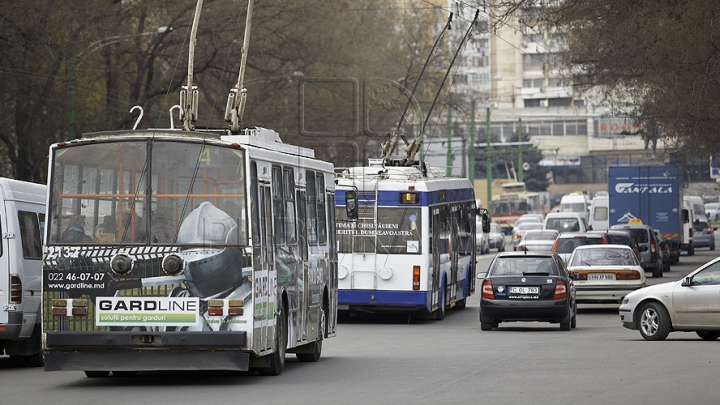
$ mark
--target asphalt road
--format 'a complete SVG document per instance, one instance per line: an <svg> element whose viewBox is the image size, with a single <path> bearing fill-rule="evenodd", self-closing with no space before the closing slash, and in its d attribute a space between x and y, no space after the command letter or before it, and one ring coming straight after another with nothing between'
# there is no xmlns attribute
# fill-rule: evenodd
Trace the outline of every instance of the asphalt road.
<svg viewBox="0 0 720 405"><path fill-rule="evenodd" d="M13 368L6 357L0 357L0 404L91 404L231 404L427 404L434 403L513 404L522 403L545 404L717 404L720 400L718 370L720 342L704 342L693 333L674 332L663 342L645 342L638 332L621 327L616 305L580 305L577 329L562 333L557 325L534 323L505 324L493 331L482 332L478 320L478 294L474 294L464 311L449 311L444 321L414 319L403 316L356 317L338 326L338 337L325 341L322 359L316 363L299 363L289 354L285 372L277 377L246 376L230 373L142 373L132 378L87 379L82 372L43 372L41 368ZM681 263L660 279L647 278L649 284L677 280L717 254L701 248L693 257L681 256ZM478 256L479 267L486 266L494 255Z"/></svg>

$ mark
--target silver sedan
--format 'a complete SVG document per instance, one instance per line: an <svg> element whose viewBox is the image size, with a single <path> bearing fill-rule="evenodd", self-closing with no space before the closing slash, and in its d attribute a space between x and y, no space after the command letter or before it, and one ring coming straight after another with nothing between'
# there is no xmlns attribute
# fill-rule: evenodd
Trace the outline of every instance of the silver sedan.
<svg viewBox="0 0 720 405"><path fill-rule="evenodd" d="M643 338L647 340L664 340L672 331L696 332L699 337L705 340L714 340L720 337L720 268L720 258L716 258L700 267L681 280L650 286L637 290L626 295L619 309L621 320L624 327L634 330L639 330Z"/></svg>

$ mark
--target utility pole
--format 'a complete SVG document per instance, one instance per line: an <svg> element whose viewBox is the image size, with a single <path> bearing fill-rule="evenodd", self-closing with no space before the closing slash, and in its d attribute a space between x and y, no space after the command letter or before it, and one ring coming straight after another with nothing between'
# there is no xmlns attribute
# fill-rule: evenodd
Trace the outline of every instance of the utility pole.
<svg viewBox="0 0 720 405"><path fill-rule="evenodd" d="M475 160L475 150L474 146L475 142L475 134L476 130L475 125L475 100L471 100L471 113L470 118L471 122L470 135L470 145L468 149L469 150L468 163L469 173L468 177L474 189Z"/></svg>
<svg viewBox="0 0 720 405"><path fill-rule="evenodd" d="M522 134L522 120L523 119L519 118L518 127L518 181L523 182L524 175L523 174L523 168L522 141L523 143Z"/></svg>
<svg viewBox="0 0 720 405"><path fill-rule="evenodd" d="M492 195L492 166L491 157L492 153L491 144L491 126L490 107L487 107L486 112L486 133L487 139L486 162L486 168L487 190L487 197L486 206L488 209L489 220L492 221L492 212L489 208L491 207Z"/></svg>

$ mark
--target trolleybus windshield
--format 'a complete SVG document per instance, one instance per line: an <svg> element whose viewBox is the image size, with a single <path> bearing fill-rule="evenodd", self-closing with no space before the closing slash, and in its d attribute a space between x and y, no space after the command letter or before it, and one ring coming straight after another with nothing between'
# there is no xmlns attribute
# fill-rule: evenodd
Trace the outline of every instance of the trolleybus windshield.
<svg viewBox="0 0 720 405"><path fill-rule="evenodd" d="M55 149L54 164L54 177L51 182L50 211L53 215L49 244L66 244L81 245L97 243L114 243L152 245L247 245L247 218L245 192L245 160L243 150L202 143L153 140L102 142ZM206 214L190 225L182 226L184 221L202 204Z"/></svg>

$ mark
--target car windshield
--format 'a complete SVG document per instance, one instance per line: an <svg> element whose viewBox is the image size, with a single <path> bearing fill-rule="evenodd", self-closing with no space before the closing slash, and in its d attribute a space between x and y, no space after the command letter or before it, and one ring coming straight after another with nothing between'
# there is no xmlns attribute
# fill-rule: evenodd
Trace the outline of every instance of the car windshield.
<svg viewBox="0 0 720 405"><path fill-rule="evenodd" d="M535 230L542 229L542 224L540 223L527 222L516 226L515 228L519 231Z"/></svg>
<svg viewBox="0 0 720 405"><path fill-rule="evenodd" d="M525 236L525 240L552 240L554 241L557 237L558 234L555 232L538 232L528 231Z"/></svg>
<svg viewBox="0 0 720 405"><path fill-rule="evenodd" d="M494 276L520 276L543 275L557 275L557 269L553 266L551 257L527 257L520 256L516 257L501 257L496 260L490 274Z"/></svg>
<svg viewBox="0 0 720 405"><path fill-rule="evenodd" d="M562 239L558 244L557 253L571 253L576 247L581 246L598 244L602 244L602 239L598 237L599 238L568 238Z"/></svg>
<svg viewBox="0 0 720 405"><path fill-rule="evenodd" d="M600 249L578 249L574 254L569 265L572 266L603 266L616 265L633 266L638 265L637 258L631 250L618 248L604 248Z"/></svg>
<svg viewBox="0 0 720 405"><path fill-rule="evenodd" d="M576 232L580 231L580 226L577 218L555 218L548 220L547 224L546 229L550 229L557 230L561 232Z"/></svg>

